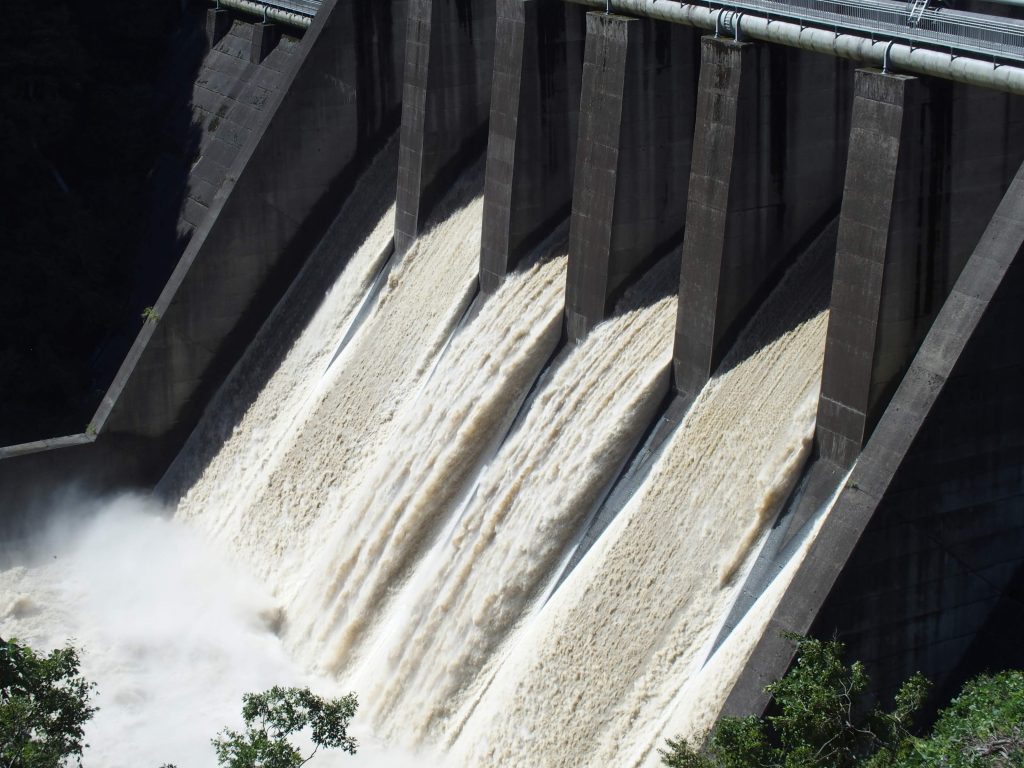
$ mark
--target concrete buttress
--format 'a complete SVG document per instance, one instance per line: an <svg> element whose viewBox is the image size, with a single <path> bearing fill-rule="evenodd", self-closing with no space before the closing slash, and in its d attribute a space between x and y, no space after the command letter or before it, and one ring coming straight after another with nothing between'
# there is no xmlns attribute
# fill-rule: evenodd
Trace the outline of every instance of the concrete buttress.
<svg viewBox="0 0 1024 768"><path fill-rule="evenodd" d="M498 0L494 68L492 84L481 250L480 281L482 290L492 294L525 253L569 213L577 136L585 24L583 6L546 0Z"/></svg>
<svg viewBox="0 0 1024 768"><path fill-rule="evenodd" d="M397 252L404 252L420 233L432 208L468 162L484 149L489 111L495 28L495 0L409 0L396 205L395 244Z"/></svg>
<svg viewBox="0 0 1024 768"><path fill-rule="evenodd" d="M567 328L570 340L579 341L606 316L618 292L648 264L678 245L681 237L693 131L693 113L695 101L697 40L695 31L649 20L591 12L588 16L570 230L570 246L566 301Z"/></svg>

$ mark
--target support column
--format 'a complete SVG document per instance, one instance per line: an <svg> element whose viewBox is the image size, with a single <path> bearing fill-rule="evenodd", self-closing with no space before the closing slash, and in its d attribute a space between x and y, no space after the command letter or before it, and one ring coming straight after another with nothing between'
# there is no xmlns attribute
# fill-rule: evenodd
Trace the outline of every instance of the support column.
<svg viewBox="0 0 1024 768"><path fill-rule="evenodd" d="M400 253L406 251L421 230L431 210L468 162L483 150L486 138L494 44L494 2L485 0L410 0L406 42L406 52L396 205L395 246Z"/></svg>
<svg viewBox="0 0 1024 768"><path fill-rule="evenodd" d="M250 54L250 62L257 64L261 63L277 44L280 38L280 27L271 23L257 23L252 26L252 32Z"/></svg>
<svg viewBox="0 0 1024 768"><path fill-rule="evenodd" d="M583 6L539 0L498 0L494 68L491 99L481 250L480 281L482 290L492 294L520 259L569 213L572 194L573 161L576 152L585 24Z"/></svg>
<svg viewBox="0 0 1024 768"><path fill-rule="evenodd" d="M673 368L678 392L690 400L696 397L753 313L798 253L804 250L838 213L849 115L849 81L846 63L776 46L757 45L708 36L703 39L694 144L683 247Z"/></svg>
<svg viewBox="0 0 1024 768"><path fill-rule="evenodd" d="M230 29L232 23L229 11L225 9L216 8L207 10L206 29L206 34L208 45L212 48L219 42Z"/></svg>
<svg viewBox="0 0 1024 768"><path fill-rule="evenodd" d="M840 223L816 435L820 455L844 467L852 466L946 295L948 279L945 267L948 234L939 230L945 196L945 161L932 155L941 144L937 137L927 87L916 78L859 69L856 74L852 129Z"/></svg>
<svg viewBox="0 0 1024 768"><path fill-rule="evenodd" d="M566 302L567 328L570 339L579 341L606 316L625 283L680 243L689 172L696 85L696 37L693 31L676 25L591 11L588 16L570 232L570 246Z"/></svg>

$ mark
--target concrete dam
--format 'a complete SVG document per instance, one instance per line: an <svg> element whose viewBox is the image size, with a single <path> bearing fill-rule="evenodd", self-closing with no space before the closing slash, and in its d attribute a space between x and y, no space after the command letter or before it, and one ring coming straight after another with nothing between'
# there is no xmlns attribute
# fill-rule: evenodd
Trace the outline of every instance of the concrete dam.
<svg viewBox="0 0 1024 768"><path fill-rule="evenodd" d="M0 566L0 634L56 646L72 635L84 644L83 669L111 691L90 738L98 764L114 766L131 716L160 722L162 734L137 736L132 757L211 765L207 741L244 691L303 679L359 693L363 765L654 765L666 736L701 736L720 715L764 711L764 688L792 663L791 632L841 639L886 696L917 670L948 694L973 673L1021 664L1024 606L1024 300L1024 23L981 1L961 9L881 0L762 0L694 5L668 0L279 0L223 0L190 8L185 128L169 157L187 178L166 257L167 279L93 420L81 433L0 449L0 498L5 544ZM151 702L137 675L173 677L171 699Z"/></svg>

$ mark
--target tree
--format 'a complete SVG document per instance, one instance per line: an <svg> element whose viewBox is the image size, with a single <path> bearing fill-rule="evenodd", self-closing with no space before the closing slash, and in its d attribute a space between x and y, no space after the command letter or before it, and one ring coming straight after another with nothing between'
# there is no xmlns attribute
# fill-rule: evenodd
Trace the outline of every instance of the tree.
<svg viewBox="0 0 1024 768"><path fill-rule="evenodd" d="M84 735L83 726L97 710L88 704L95 685L80 676L78 651L71 646L55 650L43 657L15 640L0 639L0 765L4 768L58 768L73 759L80 767Z"/></svg>
<svg viewBox="0 0 1024 768"><path fill-rule="evenodd" d="M892 710L868 709L864 700L870 681L859 661L848 666L842 662L843 644L796 637L798 644L796 663L784 677L765 689L774 698L775 713L766 717L723 718L712 733L705 749L697 750L682 739L669 739L667 750L660 750L663 764L672 768L838 768L893 766L911 737L910 728L914 715L925 701L930 685L921 675L915 675L900 688Z"/></svg>
<svg viewBox="0 0 1024 768"><path fill-rule="evenodd" d="M896 768L1016 768L1024 767L1024 672L1016 669L992 675L982 675L968 682L959 694L941 713L929 737L909 740L900 758L891 764Z"/></svg>
<svg viewBox="0 0 1024 768"><path fill-rule="evenodd" d="M338 748L350 754L356 754L357 741L346 733L358 704L356 695L352 693L337 699L324 699L314 694L307 688L284 688L276 686L264 693L244 695L242 712L246 727L244 733L225 728L212 742L217 754L218 764L227 768L298 768L308 762L320 748ZM288 738L309 727L314 747L311 753L304 757Z"/></svg>

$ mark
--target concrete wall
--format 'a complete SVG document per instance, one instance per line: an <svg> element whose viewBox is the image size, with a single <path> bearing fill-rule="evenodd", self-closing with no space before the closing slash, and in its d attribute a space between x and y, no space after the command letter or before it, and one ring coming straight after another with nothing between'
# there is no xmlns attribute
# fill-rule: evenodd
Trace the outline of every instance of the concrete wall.
<svg viewBox="0 0 1024 768"><path fill-rule="evenodd" d="M703 39L693 155L682 254L674 362L676 387L683 396L693 399L716 368L742 328L783 271L839 210L851 104L849 67L845 61L785 48L707 37Z"/></svg>
<svg viewBox="0 0 1024 768"><path fill-rule="evenodd" d="M918 668L943 683L953 669L960 669L972 637L984 624L1021 563L1019 512L1024 494L1024 396L1021 347L1004 331L1023 322L1021 253L1024 248L1024 169L1022 165L856 463L831 512L763 634L724 708L729 713L760 711L767 703L762 686L784 674L794 651L783 632L834 634L848 642L851 657L864 658L884 693Z"/></svg>
<svg viewBox="0 0 1024 768"><path fill-rule="evenodd" d="M262 115L227 172L225 179L153 309L158 319L146 322L93 420L95 443L51 452L46 445L0 451L0 504L16 505L28 486L42 486L75 477L82 482L147 484L156 478L186 438L202 411L330 221L363 167L399 124L404 0L327 0L282 79L280 91L269 98ZM90 442L92 434L76 441Z"/></svg>
<svg viewBox="0 0 1024 768"><path fill-rule="evenodd" d="M494 66L491 97L482 236L480 275L481 289L488 293L496 290L505 275L514 269L520 258L570 212L576 146L585 33L585 13L582 6L550 0L498 0Z"/></svg>
<svg viewBox="0 0 1024 768"><path fill-rule="evenodd" d="M487 135L495 27L495 0L409 0L408 30L402 100L402 110L395 232L396 251L404 252L420 232L431 210L468 162L484 150Z"/></svg>
<svg viewBox="0 0 1024 768"><path fill-rule="evenodd" d="M695 30L648 20L592 12L588 14L579 126L570 229L570 247L566 301L567 328L571 339L579 340L604 317L622 287L652 261L679 244L682 234L693 130L697 72L698 39Z"/></svg>

